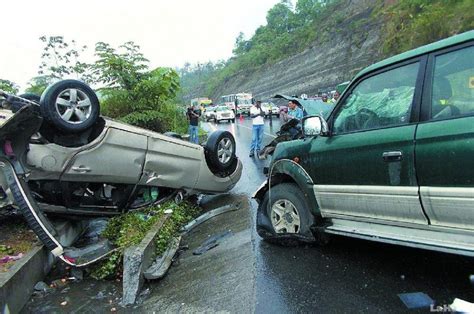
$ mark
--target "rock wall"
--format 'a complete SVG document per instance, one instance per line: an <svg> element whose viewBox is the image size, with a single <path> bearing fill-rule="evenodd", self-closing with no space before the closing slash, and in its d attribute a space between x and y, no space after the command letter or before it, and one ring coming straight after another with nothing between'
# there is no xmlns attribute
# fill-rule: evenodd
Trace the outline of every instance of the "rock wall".
<svg viewBox="0 0 474 314"><path fill-rule="evenodd" d="M383 21L372 16L371 14L375 6L382 3L378 0L348 0L346 5L342 8L340 13L344 18L340 24L325 33L325 39L304 51L272 65L268 65L252 72L241 71L228 79L215 90L212 98L217 99L222 95L240 92L250 92L254 94L255 98L264 100L278 94L299 95L303 93L314 96L317 92L333 90L337 84L349 80L361 69L380 60L381 56L379 45Z"/></svg>

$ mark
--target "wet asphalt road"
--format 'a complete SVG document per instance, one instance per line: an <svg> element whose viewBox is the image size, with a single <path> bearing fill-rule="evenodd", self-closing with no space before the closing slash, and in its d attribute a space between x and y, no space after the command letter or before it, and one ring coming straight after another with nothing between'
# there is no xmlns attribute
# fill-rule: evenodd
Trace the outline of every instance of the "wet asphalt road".
<svg viewBox="0 0 474 314"><path fill-rule="evenodd" d="M292 248L281 247L265 243L255 232L255 215L253 215L253 243L256 256L256 313L288 313L329 312L333 313L346 312L381 312L400 313L408 310L398 297L400 293L423 292L430 296L438 305L449 304L457 297L474 303L474 288L469 279L470 274L474 274L474 259L429 251L335 236L326 247L304 246ZM251 140L251 120L237 120L235 124L221 123L217 125L213 123L205 123L203 127L209 130L220 129L228 130L234 134L237 144L237 154L244 164L244 171L241 179L232 192L251 195L265 179L262 169L269 162L247 157ZM272 128L267 120L265 125L264 144L272 140L274 132L279 129L279 120L274 118ZM252 213L256 212L257 203L252 200ZM428 308L418 312L431 312Z"/></svg>

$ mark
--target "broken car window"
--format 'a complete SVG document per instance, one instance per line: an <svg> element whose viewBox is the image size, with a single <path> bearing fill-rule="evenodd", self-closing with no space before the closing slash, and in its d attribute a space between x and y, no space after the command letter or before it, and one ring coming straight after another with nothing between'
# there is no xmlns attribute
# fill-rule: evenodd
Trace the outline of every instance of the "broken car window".
<svg viewBox="0 0 474 314"><path fill-rule="evenodd" d="M335 119L334 126L334 133L338 134L404 124L408 123L414 94L417 75L419 67L418 62L391 70L369 77L356 86L348 98L346 98Z"/></svg>

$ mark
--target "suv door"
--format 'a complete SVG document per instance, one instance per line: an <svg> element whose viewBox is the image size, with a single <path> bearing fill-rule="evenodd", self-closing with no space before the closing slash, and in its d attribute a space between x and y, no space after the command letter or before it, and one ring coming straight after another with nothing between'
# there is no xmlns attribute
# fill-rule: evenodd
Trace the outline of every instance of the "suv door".
<svg viewBox="0 0 474 314"><path fill-rule="evenodd" d="M429 59L426 86L423 97L422 118L425 122L419 125L416 135L416 169L418 176L422 203L432 225L468 229L474 229L474 43L467 44L432 54Z"/></svg>
<svg viewBox="0 0 474 314"><path fill-rule="evenodd" d="M414 166L414 141L417 117L416 113L419 109L422 79L426 62L426 56L373 73L361 78L341 100L329 120L331 135L327 137L318 137L313 140L310 154L312 170L312 177L316 183L314 190L323 217L355 217L421 224L428 224L419 200L418 189Z"/></svg>

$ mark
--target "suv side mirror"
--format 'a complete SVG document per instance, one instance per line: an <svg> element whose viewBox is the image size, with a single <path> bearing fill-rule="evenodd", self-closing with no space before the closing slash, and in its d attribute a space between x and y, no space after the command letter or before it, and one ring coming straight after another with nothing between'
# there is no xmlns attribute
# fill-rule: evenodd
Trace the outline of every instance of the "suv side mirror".
<svg viewBox="0 0 474 314"><path fill-rule="evenodd" d="M325 119L319 116L310 116L302 118L303 134L306 137L312 137L318 135L328 135L329 133L327 122L326 123Z"/></svg>

